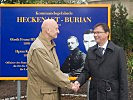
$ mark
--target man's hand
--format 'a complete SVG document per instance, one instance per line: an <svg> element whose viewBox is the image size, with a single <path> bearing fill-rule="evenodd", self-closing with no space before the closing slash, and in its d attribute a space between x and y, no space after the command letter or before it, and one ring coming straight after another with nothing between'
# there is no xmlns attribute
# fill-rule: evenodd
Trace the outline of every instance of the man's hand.
<svg viewBox="0 0 133 100"><path fill-rule="evenodd" d="M80 83L77 81L76 81L73 83L72 90L76 92L78 91L80 87Z"/></svg>

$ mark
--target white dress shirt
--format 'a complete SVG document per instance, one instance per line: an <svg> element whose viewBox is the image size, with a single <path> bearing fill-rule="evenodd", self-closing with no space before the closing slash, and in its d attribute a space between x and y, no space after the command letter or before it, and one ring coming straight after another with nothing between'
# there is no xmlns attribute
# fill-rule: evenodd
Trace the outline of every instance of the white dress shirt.
<svg viewBox="0 0 133 100"><path fill-rule="evenodd" d="M108 39L103 46L99 46L98 44L98 47L104 48L103 53L104 54L108 43Z"/></svg>

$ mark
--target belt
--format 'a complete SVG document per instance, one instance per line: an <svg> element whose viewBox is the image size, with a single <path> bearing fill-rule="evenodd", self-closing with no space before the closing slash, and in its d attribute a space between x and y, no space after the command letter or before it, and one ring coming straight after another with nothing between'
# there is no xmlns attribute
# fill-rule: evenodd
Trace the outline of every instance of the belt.
<svg viewBox="0 0 133 100"><path fill-rule="evenodd" d="M111 85L111 80L101 79L99 79L92 77L92 81L96 83L94 84L97 85L96 87L98 91L106 93L106 92L110 92L112 89L110 83ZM95 86L94 85L94 87L95 87Z"/></svg>
<svg viewBox="0 0 133 100"><path fill-rule="evenodd" d="M108 80L101 80L104 81L106 86L105 90L108 92L110 92L112 89L110 85L111 82Z"/></svg>

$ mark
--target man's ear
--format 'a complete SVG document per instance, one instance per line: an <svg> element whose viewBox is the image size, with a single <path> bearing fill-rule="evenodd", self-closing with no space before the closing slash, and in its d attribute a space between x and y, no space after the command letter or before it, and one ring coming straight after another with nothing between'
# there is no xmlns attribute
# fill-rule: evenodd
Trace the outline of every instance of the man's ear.
<svg viewBox="0 0 133 100"><path fill-rule="evenodd" d="M47 33L50 33L50 29L48 27L46 30Z"/></svg>
<svg viewBox="0 0 133 100"><path fill-rule="evenodd" d="M108 35L108 39L110 39L110 33L108 32L105 33Z"/></svg>

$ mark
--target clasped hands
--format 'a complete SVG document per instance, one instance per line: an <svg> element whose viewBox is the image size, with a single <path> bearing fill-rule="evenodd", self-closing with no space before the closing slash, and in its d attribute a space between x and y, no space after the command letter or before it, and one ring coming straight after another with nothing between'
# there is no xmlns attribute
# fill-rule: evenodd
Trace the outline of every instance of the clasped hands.
<svg viewBox="0 0 133 100"><path fill-rule="evenodd" d="M77 81L73 82L75 83L71 83L72 85L72 90L76 92L78 91L80 87L80 83Z"/></svg>

